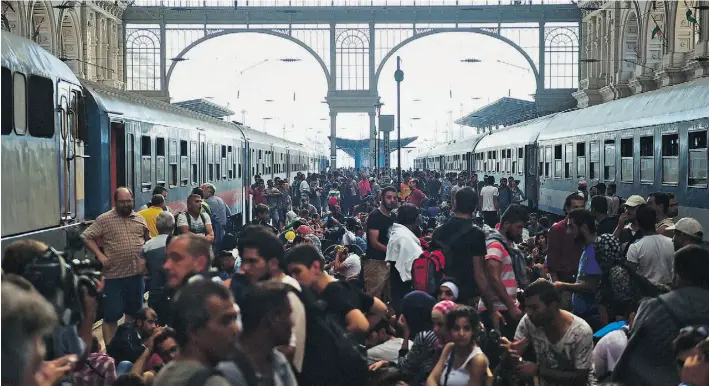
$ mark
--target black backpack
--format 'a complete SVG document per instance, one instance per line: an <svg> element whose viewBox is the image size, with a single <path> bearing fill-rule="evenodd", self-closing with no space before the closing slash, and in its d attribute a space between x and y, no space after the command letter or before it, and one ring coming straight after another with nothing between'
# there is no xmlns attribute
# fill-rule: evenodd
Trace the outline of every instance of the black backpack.
<svg viewBox="0 0 709 386"><path fill-rule="evenodd" d="M303 291L292 290L303 303L306 314L306 328L307 334L306 341L305 356L301 373L297 374L298 384L314 386L360 386L367 384L368 370L368 364L366 355L361 347L350 335L345 328L338 323L333 316L327 314L322 301L317 301L314 294L307 288L303 288Z"/></svg>

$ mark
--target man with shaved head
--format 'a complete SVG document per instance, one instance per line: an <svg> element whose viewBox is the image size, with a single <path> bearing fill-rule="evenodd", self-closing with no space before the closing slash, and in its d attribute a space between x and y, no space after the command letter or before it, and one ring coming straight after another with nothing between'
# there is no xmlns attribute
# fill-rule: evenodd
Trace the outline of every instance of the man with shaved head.
<svg viewBox="0 0 709 386"><path fill-rule="evenodd" d="M134 211L133 194L129 188L121 187L114 192L114 208L100 215L86 230L81 236L85 246L92 252L103 266L102 272L105 278L104 297L104 322L102 327L105 344L109 344L116 331L118 320L125 314L127 321L131 321L143 305L144 282L141 274L142 266L139 262L143 245L150 239L149 232L145 219ZM102 248L97 245L97 240L101 240Z"/></svg>

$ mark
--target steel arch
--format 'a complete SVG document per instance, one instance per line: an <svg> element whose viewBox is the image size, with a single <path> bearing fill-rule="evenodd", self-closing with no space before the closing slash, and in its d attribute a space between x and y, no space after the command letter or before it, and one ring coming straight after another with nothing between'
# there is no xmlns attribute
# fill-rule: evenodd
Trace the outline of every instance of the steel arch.
<svg viewBox="0 0 709 386"><path fill-rule="evenodd" d="M466 32L475 33L491 37L499 40L515 48L528 62L535 76L537 89L541 89L544 85L543 81L540 77L539 71L528 53L518 45L509 39L497 33L488 31L480 28L469 27L463 28L435 28L425 32L418 33L404 40L398 44L387 53L379 64L375 75L374 86L378 88L378 81L385 64L396 51L415 40L428 36L441 33L456 32ZM545 48L541 45L540 50Z"/></svg>
<svg viewBox="0 0 709 386"><path fill-rule="evenodd" d="M270 35L286 39L295 43L303 48L315 58L320 65L325 75L328 86L329 88L331 85L331 76L322 58L308 45L295 37L269 29L225 29L222 31L207 35L191 43L180 52L176 57L176 59L180 59L184 57L185 54L198 45L210 39L236 33L258 33ZM170 66L166 74L165 85L165 92L169 93L169 84L172 73L176 65L180 61L174 60ZM165 42L161 42L161 44L165 44Z"/></svg>

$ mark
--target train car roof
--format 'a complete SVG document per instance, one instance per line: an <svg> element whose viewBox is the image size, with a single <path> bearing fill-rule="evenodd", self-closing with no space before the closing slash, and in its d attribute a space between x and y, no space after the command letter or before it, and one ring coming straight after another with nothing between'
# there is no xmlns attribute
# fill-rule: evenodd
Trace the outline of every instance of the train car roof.
<svg viewBox="0 0 709 386"><path fill-rule="evenodd" d="M0 34L2 41L1 47L2 55L2 66L6 67L14 71L19 71L27 75L39 75L52 79L59 78L71 83L78 85L80 81L65 62L56 57L36 43L30 40L6 31L4 31Z"/></svg>
<svg viewBox="0 0 709 386"><path fill-rule="evenodd" d="M477 144L486 134L475 134L473 136L452 141L432 148L427 152L422 153L415 158L437 157L435 156L456 155L469 151L473 151L473 150Z"/></svg>
<svg viewBox="0 0 709 386"><path fill-rule="evenodd" d="M248 140L270 145L286 145L290 148L301 148L298 150L305 150L301 144L281 139L252 129L248 127L221 120L152 98L143 96L133 92L125 91L90 81L82 80L82 84L88 89L101 109L111 116L138 120L143 122L147 122L189 129L198 128L208 130L216 129L233 132L241 128Z"/></svg>
<svg viewBox="0 0 709 386"><path fill-rule="evenodd" d="M700 79L612 101L598 105L557 115L544 131L539 135L539 141L552 140L575 136L592 134L685 121L709 117L709 78Z"/></svg>
<svg viewBox="0 0 709 386"><path fill-rule="evenodd" d="M552 114L523 122L494 131L481 139L478 143L475 149L476 153L482 150L504 147L515 147L532 144L536 141L539 136L549 125L553 120L556 114Z"/></svg>

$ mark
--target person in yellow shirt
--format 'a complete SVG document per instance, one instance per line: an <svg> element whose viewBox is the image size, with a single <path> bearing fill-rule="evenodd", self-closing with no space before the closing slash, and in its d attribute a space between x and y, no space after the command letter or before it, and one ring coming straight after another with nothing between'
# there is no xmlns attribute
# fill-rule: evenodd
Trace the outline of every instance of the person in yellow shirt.
<svg viewBox="0 0 709 386"><path fill-rule="evenodd" d="M156 220L157 216L165 210L165 199L162 194L154 194L151 200L150 206L146 209L139 211L138 214L142 216L145 220L147 224L151 238L157 237L159 234L156 224Z"/></svg>

